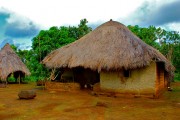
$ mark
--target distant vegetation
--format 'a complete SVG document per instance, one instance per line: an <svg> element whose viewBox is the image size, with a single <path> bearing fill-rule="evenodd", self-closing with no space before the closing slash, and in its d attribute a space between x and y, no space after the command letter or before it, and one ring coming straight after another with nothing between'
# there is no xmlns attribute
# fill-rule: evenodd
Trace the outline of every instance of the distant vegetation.
<svg viewBox="0 0 180 120"><path fill-rule="evenodd" d="M31 76L26 78L27 79L31 81L34 81L44 79L50 76L50 71L41 64L40 63L47 54L56 49L75 41L91 31L93 29L87 26L88 21L86 19L82 19L77 27L73 26L64 26L58 27L54 26L52 27L48 30L41 30L37 36L32 39L32 49L30 50L18 50L13 44L12 46L17 53L30 70L31 72ZM175 31L167 31L161 28L157 28L153 26L149 26L148 28L144 28L137 26L139 25L133 26L129 25L128 28L141 39L148 44L152 46L157 49L169 59L173 64L176 68L175 75L175 80L179 80L180 82L180 36L179 32Z"/></svg>
<svg viewBox="0 0 180 120"><path fill-rule="evenodd" d="M141 39L145 42L151 46L152 46L158 50L169 60L170 60L175 67L176 68L175 73L175 80L179 80L180 82L180 36L179 32L175 31L167 31L159 27L159 28L154 27L156 26L149 26L148 28L144 28L137 26L139 25L133 26L129 25L128 28Z"/></svg>

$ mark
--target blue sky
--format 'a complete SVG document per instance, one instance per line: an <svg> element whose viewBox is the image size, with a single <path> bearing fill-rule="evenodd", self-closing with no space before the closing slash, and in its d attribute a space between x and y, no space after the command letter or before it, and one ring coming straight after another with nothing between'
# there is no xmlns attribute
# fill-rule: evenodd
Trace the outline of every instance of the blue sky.
<svg viewBox="0 0 180 120"><path fill-rule="evenodd" d="M86 18L89 22L89 26L95 27L111 19L118 21L126 25L139 25L143 27L147 27L153 25L157 27L161 27L167 30L180 31L180 0L0 0L0 47L4 46L5 43L13 43L21 49L30 49L32 42L31 43L32 38L36 36L41 29L47 29L52 26L74 26L78 25L81 19Z"/></svg>

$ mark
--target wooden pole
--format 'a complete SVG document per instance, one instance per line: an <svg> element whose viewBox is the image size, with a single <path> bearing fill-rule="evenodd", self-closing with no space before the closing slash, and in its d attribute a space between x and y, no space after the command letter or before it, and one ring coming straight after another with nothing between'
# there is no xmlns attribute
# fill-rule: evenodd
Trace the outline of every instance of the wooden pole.
<svg viewBox="0 0 180 120"><path fill-rule="evenodd" d="M20 74L18 77L19 85L20 83Z"/></svg>

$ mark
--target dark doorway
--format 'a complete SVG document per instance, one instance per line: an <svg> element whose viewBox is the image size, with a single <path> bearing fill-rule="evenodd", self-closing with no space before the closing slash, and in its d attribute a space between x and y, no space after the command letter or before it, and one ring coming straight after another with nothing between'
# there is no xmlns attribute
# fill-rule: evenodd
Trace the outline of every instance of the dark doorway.
<svg viewBox="0 0 180 120"><path fill-rule="evenodd" d="M7 82L10 83L19 83L17 82L22 83L23 82L25 75L22 71L16 71L16 72L9 74L7 78ZM9 79L11 78L12 80ZM12 78L13 78L14 79L12 79Z"/></svg>
<svg viewBox="0 0 180 120"><path fill-rule="evenodd" d="M100 82L100 76L98 72L96 71L94 71L90 69L86 69L81 67L78 67L73 69L74 77L75 82L78 82L80 84L80 88L82 89L86 88L88 89L92 89L92 86L96 83Z"/></svg>

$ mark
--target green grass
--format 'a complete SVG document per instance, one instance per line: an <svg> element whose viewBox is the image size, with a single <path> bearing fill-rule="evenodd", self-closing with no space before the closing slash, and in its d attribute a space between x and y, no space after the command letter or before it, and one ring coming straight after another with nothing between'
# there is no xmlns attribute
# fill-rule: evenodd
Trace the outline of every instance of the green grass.
<svg viewBox="0 0 180 120"><path fill-rule="evenodd" d="M176 81L180 81L180 72L178 72L174 74L174 80Z"/></svg>

